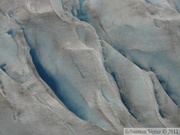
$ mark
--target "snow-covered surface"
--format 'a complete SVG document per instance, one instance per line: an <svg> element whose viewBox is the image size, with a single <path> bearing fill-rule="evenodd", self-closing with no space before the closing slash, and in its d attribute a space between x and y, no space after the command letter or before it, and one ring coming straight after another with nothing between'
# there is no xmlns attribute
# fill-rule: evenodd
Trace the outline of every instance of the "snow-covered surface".
<svg viewBox="0 0 180 135"><path fill-rule="evenodd" d="M179 110L180 104L180 62L180 4L179 0L84 0L1 0L0 3L0 110L0 134L7 135L47 135L51 134L56 135L116 135L123 134L123 127L176 127L180 126L180 114Z"/></svg>

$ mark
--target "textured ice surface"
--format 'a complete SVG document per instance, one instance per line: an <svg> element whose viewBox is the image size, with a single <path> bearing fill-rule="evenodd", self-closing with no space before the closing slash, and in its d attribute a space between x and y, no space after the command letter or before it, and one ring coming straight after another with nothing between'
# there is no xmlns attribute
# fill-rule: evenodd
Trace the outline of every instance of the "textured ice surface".
<svg viewBox="0 0 180 135"><path fill-rule="evenodd" d="M179 112L180 102L179 98L180 94L180 45L180 5L179 0L116 0L111 1L107 0L0 0L0 109L0 134L7 135L22 135L27 134L42 135L119 135L123 134L123 127L176 127L180 126L180 117Z"/></svg>

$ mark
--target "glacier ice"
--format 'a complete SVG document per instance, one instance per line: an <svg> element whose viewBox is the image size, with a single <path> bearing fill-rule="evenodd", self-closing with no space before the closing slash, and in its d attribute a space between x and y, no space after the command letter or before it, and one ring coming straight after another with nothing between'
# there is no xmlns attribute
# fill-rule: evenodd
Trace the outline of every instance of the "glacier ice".
<svg viewBox="0 0 180 135"><path fill-rule="evenodd" d="M180 127L179 111L180 103L179 97L180 95L180 62L179 64L180 56L180 5L179 0L114 0L112 1L106 0L2 0L0 2L0 107L4 109L0 109L0 133L4 135L25 135L23 134L64 135L122 135L124 127Z"/></svg>

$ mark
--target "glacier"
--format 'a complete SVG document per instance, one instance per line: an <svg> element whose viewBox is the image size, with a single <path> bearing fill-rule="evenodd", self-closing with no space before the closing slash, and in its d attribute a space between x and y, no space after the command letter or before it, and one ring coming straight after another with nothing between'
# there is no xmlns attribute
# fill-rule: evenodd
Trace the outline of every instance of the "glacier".
<svg viewBox="0 0 180 135"><path fill-rule="evenodd" d="M180 13L180 0L174 0L79 0L1 0L0 3L0 110L0 134L5 135L47 135L51 134L56 135L122 135L125 127L140 128L180 127L180 82Z"/></svg>

